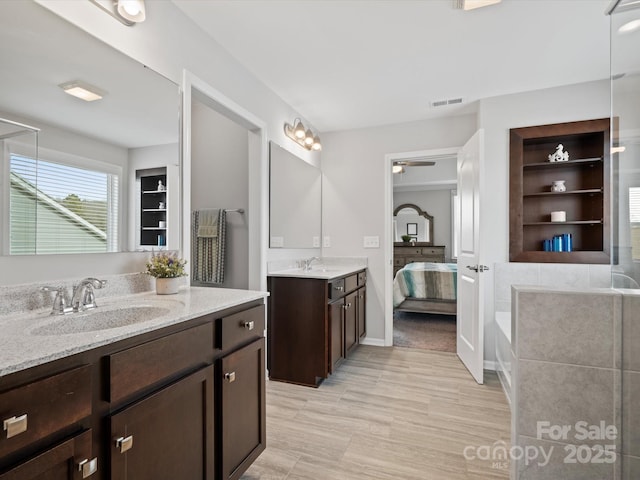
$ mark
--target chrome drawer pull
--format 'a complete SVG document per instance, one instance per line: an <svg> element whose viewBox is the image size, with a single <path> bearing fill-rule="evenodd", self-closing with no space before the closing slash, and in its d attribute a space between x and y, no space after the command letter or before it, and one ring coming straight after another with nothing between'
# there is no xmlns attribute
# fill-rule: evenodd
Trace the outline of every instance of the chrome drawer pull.
<svg viewBox="0 0 640 480"><path fill-rule="evenodd" d="M343 291L344 289L344 287L342 286L335 286L334 289L338 291Z"/></svg>
<svg viewBox="0 0 640 480"><path fill-rule="evenodd" d="M82 473L82 478L86 478L97 472L98 467L97 462L97 457L90 460L86 458L78 463L78 471Z"/></svg>
<svg viewBox="0 0 640 480"><path fill-rule="evenodd" d="M245 329L249 330L253 330L254 328L254 321L250 321L246 322L242 322L241 324Z"/></svg>
<svg viewBox="0 0 640 480"><path fill-rule="evenodd" d="M3 428L6 432L6 438L8 439L26 431L27 429L27 413L18 417L14 416L3 421Z"/></svg>
<svg viewBox="0 0 640 480"><path fill-rule="evenodd" d="M224 374L225 381L226 380L230 383L234 382L236 378L236 373L234 372L228 372Z"/></svg>
<svg viewBox="0 0 640 480"><path fill-rule="evenodd" d="M131 435L127 437L119 437L116 441L116 448L118 448L120 452L120 453L124 453L132 448L133 444L133 436Z"/></svg>

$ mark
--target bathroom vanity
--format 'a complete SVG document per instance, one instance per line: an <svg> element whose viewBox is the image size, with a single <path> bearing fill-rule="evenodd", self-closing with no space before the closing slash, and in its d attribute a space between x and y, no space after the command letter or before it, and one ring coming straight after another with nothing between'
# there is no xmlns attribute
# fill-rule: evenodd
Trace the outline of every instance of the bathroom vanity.
<svg viewBox="0 0 640 480"><path fill-rule="evenodd" d="M123 297L89 313L50 317L47 312L0 319L0 418L4 428L0 436L0 479L151 479L155 480L196 479L238 479L265 448L265 384L264 293L229 289L189 288L167 298L148 293ZM97 323L92 327L92 314Z"/></svg>
<svg viewBox="0 0 640 480"><path fill-rule="evenodd" d="M348 357L366 335L366 271L361 267L336 267L326 268L314 266L309 272L301 269L271 273L268 277L268 289L270 293L268 313L268 367L270 379L316 387L336 369L342 360Z"/></svg>

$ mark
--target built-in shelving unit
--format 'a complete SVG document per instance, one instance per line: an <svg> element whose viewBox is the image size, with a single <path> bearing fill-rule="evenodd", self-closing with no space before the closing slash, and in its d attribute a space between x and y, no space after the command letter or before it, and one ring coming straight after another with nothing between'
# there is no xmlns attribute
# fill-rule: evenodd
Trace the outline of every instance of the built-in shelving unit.
<svg viewBox="0 0 640 480"><path fill-rule="evenodd" d="M136 174L140 190L139 235L139 243L142 248L151 247L158 249L165 248L167 243L167 181L166 168L155 168L157 169L138 170Z"/></svg>
<svg viewBox="0 0 640 480"><path fill-rule="evenodd" d="M610 120L606 118L593 120L511 129L510 134L510 262L598 263L609 263L609 230L609 156ZM564 234L571 234L573 245L572 251L554 252L543 251L543 241ZM548 155L554 153L559 143L570 156L568 161L558 162L548 162ZM566 222L551 222L551 211L566 211ZM563 192L551 192L551 184L563 179L567 189Z"/></svg>

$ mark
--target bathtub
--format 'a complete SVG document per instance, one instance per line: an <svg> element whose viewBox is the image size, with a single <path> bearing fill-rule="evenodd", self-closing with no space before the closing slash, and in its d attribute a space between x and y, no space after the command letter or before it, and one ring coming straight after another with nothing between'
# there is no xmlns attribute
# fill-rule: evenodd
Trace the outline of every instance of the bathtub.
<svg viewBox="0 0 640 480"><path fill-rule="evenodd" d="M512 356L511 349L511 312L495 312L495 320L497 325L496 332L496 370L507 399L511 404L511 360Z"/></svg>

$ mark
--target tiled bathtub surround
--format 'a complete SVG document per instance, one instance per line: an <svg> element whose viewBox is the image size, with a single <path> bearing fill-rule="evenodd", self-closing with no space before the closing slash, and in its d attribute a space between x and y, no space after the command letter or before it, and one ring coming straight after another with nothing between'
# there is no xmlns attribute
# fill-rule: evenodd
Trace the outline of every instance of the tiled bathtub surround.
<svg viewBox="0 0 640 480"><path fill-rule="evenodd" d="M561 264L537 263L496 263L494 277L494 291L495 311L511 312L511 285L531 285L551 287L567 287L584 289L593 288L611 288L611 265Z"/></svg>
<svg viewBox="0 0 640 480"><path fill-rule="evenodd" d="M67 299L70 303L73 286L82 279L78 279L54 281L55 282L34 283L6 286L0 286L0 315L7 315L46 308L51 308L55 294L51 292L40 291L42 286L60 286L65 287L67 294ZM105 288L95 290L96 299L99 305L100 298L113 297L145 292L155 289L155 279L143 273L133 273L120 275L98 276L99 280L108 280Z"/></svg>
<svg viewBox="0 0 640 480"><path fill-rule="evenodd" d="M540 287L516 287L513 291L512 368L512 440L514 447L554 446L554 454L547 465L521 460L513 462L513 478L517 480L534 479L538 480L551 479L576 480L608 478L613 480L640 478L640 472L630 470L638 465L640 419L635 404L640 393L640 372L626 370L621 373L620 368L638 368L640 329L636 324L640 307L640 295L629 292L606 289L559 288L551 290ZM582 455L595 456L599 445L612 445L625 454L612 464L586 461L570 462L571 445L582 448ZM576 438L576 423L582 421L588 426L614 425L618 433L615 440L605 438L587 439ZM571 427L563 438L554 437L540 430L538 422Z"/></svg>

